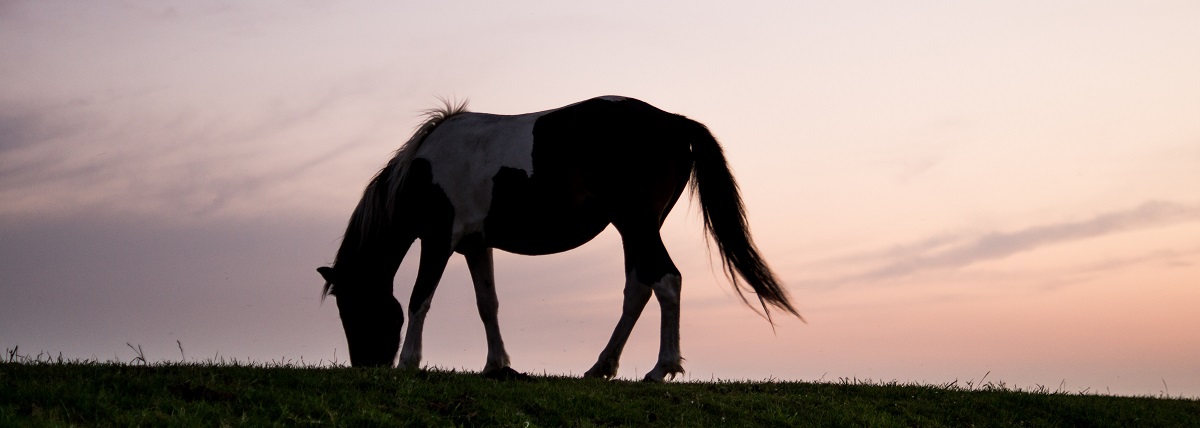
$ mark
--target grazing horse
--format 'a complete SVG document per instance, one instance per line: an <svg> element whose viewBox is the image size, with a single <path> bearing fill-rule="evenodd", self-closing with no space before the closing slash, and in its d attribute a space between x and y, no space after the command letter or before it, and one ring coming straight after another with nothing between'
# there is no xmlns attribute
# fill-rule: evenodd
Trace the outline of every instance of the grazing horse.
<svg viewBox="0 0 1200 428"><path fill-rule="evenodd" d="M612 223L622 238L626 279L622 315L607 345L584 376L610 378L617 374L619 357L633 327L652 294L661 306L661 341L658 362L644 380L660 382L682 372L679 339L681 276L660 239L660 227L690 180L700 204L706 230L716 244L726 273L742 301L748 303L742 288L755 293L769 322L768 304L799 317L782 286L763 261L749 235L742 201L719 144L704 125L632 98L605 96L542 112L517 115L501 115L466 112L465 104L426 111L427 119L370 182L353 213L332 267L317 268L326 282L322 296L334 294L347 339L352 366L391 366L400 344L403 310L393 295L393 278L406 252L417 238L421 246L419 268L408 307L410 320L398 363L403 368L418 368L421 358L423 324L432 298L449 258L456 252L464 255L471 275L488 345L484 375L522 376L511 369L498 324L492 248L528 256L565 252L589 241Z"/></svg>

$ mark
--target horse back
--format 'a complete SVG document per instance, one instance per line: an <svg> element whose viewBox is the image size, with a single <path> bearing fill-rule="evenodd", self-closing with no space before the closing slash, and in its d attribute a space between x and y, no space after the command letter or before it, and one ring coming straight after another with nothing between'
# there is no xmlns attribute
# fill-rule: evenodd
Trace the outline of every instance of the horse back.
<svg viewBox="0 0 1200 428"><path fill-rule="evenodd" d="M634 99L619 97L599 97L550 111L510 116L466 112L449 118L428 136L416 156L429 162L432 184L450 203L454 216L449 234L453 245L465 237L477 234L490 246L524 254L543 254L568 250L589 241L615 219L634 215L661 222L682 192L692 168L690 147L682 128L690 121Z"/></svg>

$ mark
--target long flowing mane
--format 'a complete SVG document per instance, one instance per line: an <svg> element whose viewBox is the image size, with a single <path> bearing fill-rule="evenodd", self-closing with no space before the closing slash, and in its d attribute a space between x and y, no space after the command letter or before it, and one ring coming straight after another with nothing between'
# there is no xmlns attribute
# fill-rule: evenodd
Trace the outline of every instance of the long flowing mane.
<svg viewBox="0 0 1200 428"><path fill-rule="evenodd" d="M410 165L427 136L446 120L454 116L467 112L468 101L455 103L441 98L442 106L428 109L421 112L425 120L418 126L413 134L395 153L385 166L371 179L350 219L340 247L334 261L334 267L351 253L359 251L369 236L387 228L395 206L395 198L404 182ZM322 298L332 293L334 285L326 282L322 292Z"/></svg>

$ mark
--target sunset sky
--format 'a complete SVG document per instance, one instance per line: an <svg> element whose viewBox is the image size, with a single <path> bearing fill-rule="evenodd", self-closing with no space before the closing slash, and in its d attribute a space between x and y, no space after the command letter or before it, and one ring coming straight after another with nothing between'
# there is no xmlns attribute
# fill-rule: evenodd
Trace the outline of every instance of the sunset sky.
<svg viewBox="0 0 1200 428"><path fill-rule="evenodd" d="M742 304L707 254L696 205L681 201L662 232L683 277L682 345L687 379L874 380L929 383L1003 382L1011 387L1120 394L1200 396L1200 26L1200 2L1021 1L917 2L606 2L593 8L570 2L0 1L0 345L27 354L128 361L135 356L126 344L141 345L150 360L347 361L336 305L319 299L322 280L313 269L330 263L362 188L440 98L468 100L473 111L512 114L543 110L610 93L634 97L706 124L722 143L743 191L755 240L808 322L778 318L776 329ZM620 315L623 277L619 237L611 229L577 250L547 257L496 254L501 326L515 370L579 376L593 363ZM455 257L434 300L425 335L425 364L446 368L481 370L487 350L465 264ZM641 378L657 356L658 308L650 303L623 356L620 377ZM396 279L396 296L405 303L415 274L415 247Z"/></svg>

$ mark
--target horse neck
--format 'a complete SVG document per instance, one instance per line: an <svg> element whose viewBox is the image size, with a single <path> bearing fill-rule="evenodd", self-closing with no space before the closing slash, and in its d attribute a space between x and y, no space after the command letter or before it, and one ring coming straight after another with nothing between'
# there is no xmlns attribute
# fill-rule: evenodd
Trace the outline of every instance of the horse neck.
<svg viewBox="0 0 1200 428"><path fill-rule="evenodd" d="M415 239L407 239L395 233L370 233L358 234L349 230L340 247L334 263L334 268L344 274L352 275L365 282L372 283L380 282L390 285L409 247Z"/></svg>

